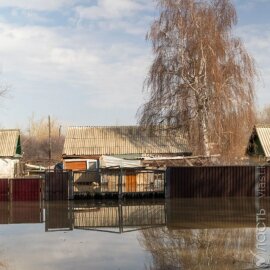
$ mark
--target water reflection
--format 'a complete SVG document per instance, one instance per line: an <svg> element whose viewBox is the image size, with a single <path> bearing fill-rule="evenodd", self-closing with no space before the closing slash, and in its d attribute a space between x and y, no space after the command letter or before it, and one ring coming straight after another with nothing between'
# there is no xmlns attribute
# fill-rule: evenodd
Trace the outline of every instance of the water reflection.
<svg viewBox="0 0 270 270"><path fill-rule="evenodd" d="M61 252L70 254L78 249L84 253L91 252L91 256L100 256L93 269L111 269L110 264L103 260L102 253L98 253L94 248L96 246L102 249L106 247L114 252L114 257L126 259L124 255L132 245L141 251L134 252L134 247L129 255L129 259L135 259L132 267L126 262L124 269L239 269L254 269L256 261L253 255L258 253L257 223L256 216L258 209L264 209L266 213L265 223L269 227L270 210L270 200L260 200L259 205L252 199L182 199L178 200L158 201L153 200L140 201L106 202L80 201L68 202L23 203L17 202L0 204L0 224L39 223L47 233L42 235L42 239L50 239L51 246L47 249L56 248L60 242L53 242L55 237L63 241L61 245ZM74 264L81 265L84 261L85 267L80 266L76 269L89 269L85 255L76 254ZM20 231L26 230L29 243L34 241L27 226L21 226ZM66 239L77 245L77 249L65 244ZM8 226L0 226L0 235L8 230ZM266 241L264 248L270 256L270 246ZM66 269L66 264L64 263L52 269ZM268 240L270 236L268 227L265 233ZM136 268L136 263L139 259L141 265ZM35 239L40 233L36 231ZM142 257L141 253L148 255ZM117 234L123 234L120 238ZM89 235L89 243L86 242ZM126 246L123 251L124 242Z"/></svg>
<svg viewBox="0 0 270 270"><path fill-rule="evenodd" d="M196 199L188 199L184 200L176 200L168 202L167 207L167 226L160 228L152 228L141 232L140 239L142 246L152 254L152 261L148 264L147 269L250 269L254 269L256 261L253 255L256 254L256 209L254 201L249 199L245 200L233 199L220 200ZM262 208L269 210L269 202L264 201ZM270 250L268 247L268 253L270 256Z"/></svg>
<svg viewBox="0 0 270 270"><path fill-rule="evenodd" d="M47 203L45 204L46 214L46 231L63 230L71 230L75 229L99 231L117 233L122 233L130 231L137 230L154 226L163 226L166 224L165 219L165 201L127 202L123 203L109 202L104 203L86 202L78 202L67 202Z"/></svg>
<svg viewBox="0 0 270 270"><path fill-rule="evenodd" d="M43 221L43 214L42 203L40 202L1 202L0 205L0 224L29 224L42 223Z"/></svg>

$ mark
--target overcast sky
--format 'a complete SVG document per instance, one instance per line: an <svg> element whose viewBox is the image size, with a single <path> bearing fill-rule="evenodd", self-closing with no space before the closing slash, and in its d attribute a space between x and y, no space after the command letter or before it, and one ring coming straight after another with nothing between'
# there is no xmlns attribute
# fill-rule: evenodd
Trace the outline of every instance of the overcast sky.
<svg viewBox="0 0 270 270"><path fill-rule="evenodd" d="M1 115L0 120L0 126L6 128L27 128L30 117L34 114L36 118L45 117L49 114L58 119L62 125L111 125L136 124L136 111L143 101L142 86L152 59L151 45L145 41L145 36L150 24L157 14L152 0L0 0L0 80L3 85L8 85L10 90L6 98L0 100ZM236 0L239 21L236 32L243 40L246 46L255 59L261 76L261 82L257 84L257 101L259 105L270 104L270 0Z"/></svg>

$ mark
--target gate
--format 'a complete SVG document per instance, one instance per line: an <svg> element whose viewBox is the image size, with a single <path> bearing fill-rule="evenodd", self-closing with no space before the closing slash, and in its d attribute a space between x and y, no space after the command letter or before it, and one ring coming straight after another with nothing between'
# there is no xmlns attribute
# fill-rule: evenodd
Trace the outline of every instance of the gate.
<svg viewBox="0 0 270 270"><path fill-rule="evenodd" d="M48 200L64 200L73 199L73 179L71 171L56 171L50 172L52 171L47 171L45 174L45 199Z"/></svg>

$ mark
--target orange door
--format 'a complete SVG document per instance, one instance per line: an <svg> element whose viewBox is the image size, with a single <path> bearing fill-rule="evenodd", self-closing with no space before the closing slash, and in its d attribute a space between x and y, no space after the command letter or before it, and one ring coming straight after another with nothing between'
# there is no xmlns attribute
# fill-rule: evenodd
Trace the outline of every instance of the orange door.
<svg viewBox="0 0 270 270"><path fill-rule="evenodd" d="M126 176L126 192L136 192L136 174L132 173L127 173Z"/></svg>

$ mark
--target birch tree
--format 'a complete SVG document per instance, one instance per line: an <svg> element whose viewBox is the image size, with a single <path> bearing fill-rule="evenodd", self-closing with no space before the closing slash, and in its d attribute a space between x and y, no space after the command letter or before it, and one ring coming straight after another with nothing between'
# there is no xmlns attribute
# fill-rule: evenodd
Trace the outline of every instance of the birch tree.
<svg viewBox="0 0 270 270"><path fill-rule="evenodd" d="M145 88L148 93L148 100L138 111L140 125L155 125L160 124L172 128L181 128L188 132L191 145L199 147L195 151L201 154L210 155L211 144L217 144L220 151L229 146L223 145L225 138L234 136L234 127L238 128L237 132L244 127L248 130L253 123L254 115L254 78L256 74L253 60L246 50L241 40L233 35L232 30L237 21L236 11L230 0L157 0L157 5L160 11L160 16L153 23L146 38L152 42L154 59L149 71L149 75L145 82ZM240 118L242 127L235 125Z"/></svg>

